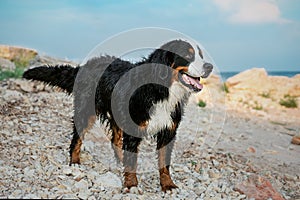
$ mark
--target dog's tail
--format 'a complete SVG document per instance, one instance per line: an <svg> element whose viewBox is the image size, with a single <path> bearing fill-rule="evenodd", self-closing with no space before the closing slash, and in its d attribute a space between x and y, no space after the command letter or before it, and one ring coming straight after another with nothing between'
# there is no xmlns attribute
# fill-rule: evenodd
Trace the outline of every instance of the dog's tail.
<svg viewBox="0 0 300 200"><path fill-rule="evenodd" d="M74 67L70 65L64 65L48 66L44 65L46 66L42 66L30 69L24 72L23 77L23 78L31 80L36 80L44 82L52 86L56 86L61 88L70 94L72 93L74 84L77 74L79 70L79 67Z"/></svg>

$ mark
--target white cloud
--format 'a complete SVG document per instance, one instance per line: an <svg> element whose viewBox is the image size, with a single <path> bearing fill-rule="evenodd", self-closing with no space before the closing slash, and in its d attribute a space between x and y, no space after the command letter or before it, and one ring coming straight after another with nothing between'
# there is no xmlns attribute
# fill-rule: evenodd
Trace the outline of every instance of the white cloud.
<svg viewBox="0 0 300 200"><path fill-rule="evenodd" d="M218 6L220 10L228 14L228 20L233 23L286 23L290 22L289 20L282 18L280 10L278 6L274 0L214 0L214 3Z"/></svg>

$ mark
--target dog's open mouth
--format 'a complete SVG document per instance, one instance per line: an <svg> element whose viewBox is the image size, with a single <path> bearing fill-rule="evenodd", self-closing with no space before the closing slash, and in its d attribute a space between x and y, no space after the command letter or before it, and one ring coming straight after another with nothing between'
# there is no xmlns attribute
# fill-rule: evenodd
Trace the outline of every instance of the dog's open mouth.
<svg viewBox="0 0 300 200"><path fill-rule="evenodd" d="M179 73L179 79L183 85L187 86L190 89L196 92L200 92L203 88L203 86L200 82L200 77L194 77L189 75L185 73Z"/></svg>

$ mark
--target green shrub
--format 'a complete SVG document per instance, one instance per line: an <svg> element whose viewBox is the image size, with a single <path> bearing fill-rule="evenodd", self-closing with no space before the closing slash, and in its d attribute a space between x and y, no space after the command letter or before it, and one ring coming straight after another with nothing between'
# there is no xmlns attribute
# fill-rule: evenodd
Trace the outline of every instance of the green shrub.
<svg viewBox="0 0 300 200"><path fill-rule="evenodd" d="M4 70L3 71L0 67L0 81L10 78L21 78L24 71L24 69L22 68L16 67L14 71Z"/></svg>
<svg viewBox="0 0 300 200"><path fill-rule="evenodd" d="M225 93L229 93L229 89L227 85L225 84L227 83L223 83L222 87L222 91L225 91Z"/></svg>
<svg viewBox="0 0 300 200"><path fill-rule="evenodd" d="M255 107L254 105L253 109L258 110L263 110L263 109L262 105L258 104L257 100L256 102L255 100Z"/></svg>
<svg viewBox="0 0 300 200"><path fill-rule="evenodd" d="M270 98L271 96L270 92L264 92L259 95L265 98Z"/></svg>
<svg viewBox="0 0 300 200"><path fill-rule="evenodd" d="M15 65L16 66L14 70L3 70L1 66L0 67L0 81L10 78L21 78L23 74L26 67L28 67L31 57L28 58L23 56L24 57L17 58L19 59L14 59L13 61Z"/></svg>
<svg viewBox="0 0 300 200"><path fill-rule="evenodd" d="M298 107L297 103L296 98L287 94L288 95L285 95L283 99L280 100L279 104L285 107L290 108L296 108Z"/></svg>
<svg viewBox="0 0 300 200"><path fill-rule="evenodd" d="M202 100L201 99L198 103L198 106L201 107L206 107L206 103Z"/></svg>

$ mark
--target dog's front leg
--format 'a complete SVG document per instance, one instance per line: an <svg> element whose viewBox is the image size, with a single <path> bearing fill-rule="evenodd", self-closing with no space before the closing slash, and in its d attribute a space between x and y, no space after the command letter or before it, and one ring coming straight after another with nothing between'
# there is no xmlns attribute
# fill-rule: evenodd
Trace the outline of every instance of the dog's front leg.
<svg viewBox="0 0 300 200"><path fill-rule="evenodd" d="M176 132L174 131L166 130L159 133L158 132L157 139L158 160L159 173L160 175L160 183L162 190L162 191L166 192L168 190L172 190L173 188L177 188L177 187L173 182L171 178L169 169L171 161L171 156L172 150L174 145Z"/></svg>
<svg viewBox="0 0 300 200"><path fill-rule="evenodd" d="M124 133L123 136L123 145L124 155L123 159L124 169L124 186L130 189L130 188L138 185L137 176L136 178L137 161L138 151L138 147L142 139Z"/></svg>

